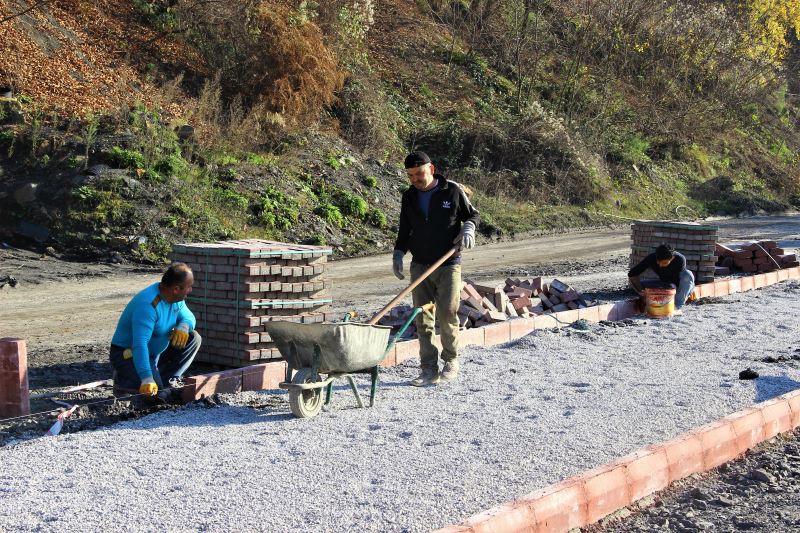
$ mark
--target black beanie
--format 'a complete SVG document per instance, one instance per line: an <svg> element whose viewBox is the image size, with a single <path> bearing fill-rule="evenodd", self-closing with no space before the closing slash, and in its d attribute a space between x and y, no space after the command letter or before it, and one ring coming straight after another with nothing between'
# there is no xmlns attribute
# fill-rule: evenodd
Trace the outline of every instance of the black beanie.
<svg viewBox="0 0 800 533"><path fill-rule="evenodd" d="M431 163L430 157L425 153L421 151L413 151L405 158L404 165L405 169L415 168L426 164Z"/></svg>
<svg viewBox="0 0 800 533"><path fill-rule="evenodd" d="M671 259L674 255L674 250L672 246L668 244L662 244L656 248L656 260L662 260Z"/></svg>

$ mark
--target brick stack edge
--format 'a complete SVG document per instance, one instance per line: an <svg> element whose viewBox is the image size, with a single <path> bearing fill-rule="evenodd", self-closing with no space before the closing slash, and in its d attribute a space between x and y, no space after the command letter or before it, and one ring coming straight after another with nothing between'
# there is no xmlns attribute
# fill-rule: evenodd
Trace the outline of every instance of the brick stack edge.
<svg viewBox="0 0 800 533"><path fill-rule="evenodd" d="M187 304L197 318L197 330L204 339L196 361L231 367L240 367L280 358L280 354L265 329L264 324L273 320L313 323L334 320L329 310L328 283L324 275L330 249L253 239L249 240L183 244L175 245L171 260L184 262L193 269L195 280L193 291L187 299Z"/></svg>
<svg viewBox="0 0 800 533"><path fill-rule="evenodd" d="M25 340L14 338L1 338L0 343L0 418L30 415L29 389L27 367L27 349Z"/></svg>
<svg viewBox="0 0 800 533"><path fill-rule="evenodd" d="M718 236L718 227L692 224L651 221L640 221L631 225L633 242L631 247L630 266L634 266L651 253L661 244L670 244L677 251L684 255L687 260L687 268L694 273L696 283L707 283L714 280L715 270L717 259L715 248ZM654 276L648 270L642 277L646 279Z"/></svg>

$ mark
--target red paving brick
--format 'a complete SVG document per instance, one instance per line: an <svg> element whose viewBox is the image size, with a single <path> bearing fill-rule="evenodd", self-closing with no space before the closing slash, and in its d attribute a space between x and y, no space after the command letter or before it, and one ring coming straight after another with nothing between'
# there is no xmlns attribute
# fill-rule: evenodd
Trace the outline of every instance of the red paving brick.
<svg viewBox="0 0 800 533"><path fill-rule="evenodd" d="M16 338L1 338L0 343L0 418L23 416L30 414L29 387L27 365L27 348L25 340Z"/></svg>
<svg viewBox="0 0 800 533"><path fill-rule="evenodd" d="M760 410L753 408L723 418L724 421L728 422L732 425L736 438L736 444L737 454L741 454L764 440L764 421Z"/></svg>
<svg viewBox="0 0 800 533"><path fill-rule="evenodd" d="M484 345L488 346L493 345L501 344L509 342L511 338L510 333L510 322L508 321L488 325L482 328L484 331Z"/></svg>
<svg viewBox="0 0 800 533"><path fill-rule="evenodd" d="M670 479L668 462L665 449L660 448L649 450L641 450L624 457L617 461L625 467L631 501L635 501L667 487Z"/></svg>
<svg viewBox="0 0 800 533"><path fill-rule="evenodd" d="M584 479L587 502L587 523L593 523L597 521L618 509L629 505L631 501L624 464L609 464L590 470L579 476Z"/></svg>
<svg viewBox="0 0 800 533"><path fill-rule="evenodd" d="M709 470L718 466L734 458L738 455L736 434L731 423L723 421L719 421L695 429L692 433L696 434L701 442L703 450L703 466L704 470Z"/></svg>
<svg viewBox="0 0 800 533"><path fill-rule="evenodd" d="M584 482L578 478L571 478L523 497L521 501L526 503L531 508L536 519L536 526L533 530L537 533L552 533L568 531L571 529L581 527L587 523L587 500Z"/></svg>

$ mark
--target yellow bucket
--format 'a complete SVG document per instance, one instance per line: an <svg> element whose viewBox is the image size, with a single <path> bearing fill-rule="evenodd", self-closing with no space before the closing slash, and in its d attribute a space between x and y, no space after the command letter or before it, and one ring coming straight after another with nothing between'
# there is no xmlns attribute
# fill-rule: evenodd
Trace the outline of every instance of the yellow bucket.
<svg viewBox="0 0 800 533"><path fill-rule="evenodd" d="M674 302L675 298L676 290L671 288L658 289L654 288L647 288L644 290L646 305L645 312L648 317L653 318L665 318L673 316L675 310L675 306Z"/></svg>

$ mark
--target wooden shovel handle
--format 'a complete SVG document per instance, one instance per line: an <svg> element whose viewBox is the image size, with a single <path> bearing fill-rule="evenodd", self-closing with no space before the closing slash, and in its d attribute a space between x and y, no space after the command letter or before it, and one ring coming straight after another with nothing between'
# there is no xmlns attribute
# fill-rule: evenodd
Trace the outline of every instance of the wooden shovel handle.
<svg viewBox="0 0 800 533"><path fill-rule="evenodd" d="M409 293L455 253L461 248L457 246L451 249L414 281L399 294L388 304L372 317L368 323L371 325L375 324L399 302L406 297Z"/></svg>

